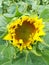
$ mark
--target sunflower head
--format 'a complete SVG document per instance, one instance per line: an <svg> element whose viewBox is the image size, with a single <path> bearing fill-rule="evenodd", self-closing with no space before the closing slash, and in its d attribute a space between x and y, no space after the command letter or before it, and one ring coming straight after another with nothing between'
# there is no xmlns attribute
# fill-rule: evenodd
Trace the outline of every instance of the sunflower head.
<svg viewBox="0 0 49 65"><path fill-rule="evenodd" d="M43 32L44 25L42 21L42 19L40 19L37 17L33 18L35 17L26 16L22 16L22 17L18 19L7 25L8 33L4 38L4 40L11 40L12 41L12 45L17 47L21 50L24 49L28 49L26 48L31 49L32 49L32 45L33 45L35 41L39 41L42 42L41 36L45 35L44 30Z"/></svg>

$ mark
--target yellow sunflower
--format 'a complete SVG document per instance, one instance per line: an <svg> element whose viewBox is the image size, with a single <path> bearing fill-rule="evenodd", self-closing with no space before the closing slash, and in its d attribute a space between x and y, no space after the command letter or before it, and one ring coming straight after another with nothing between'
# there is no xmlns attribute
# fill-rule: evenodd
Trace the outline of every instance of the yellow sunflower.
<svg viewBox="0 0 49 65"><path fill-rule="evenodd" d="M43 31L44 25L42 21L42 19L40 19L37 17L33 18L35 17L26 16L22 16L22 17L18 19L7 25L8 33L4 38L4 40L11 40L12 41L12 45L17 47L21 50L26 49L32 49L32 45L33 45L35 41L39 41L42 42L41 36L45 35L45 32Z"/></svg>

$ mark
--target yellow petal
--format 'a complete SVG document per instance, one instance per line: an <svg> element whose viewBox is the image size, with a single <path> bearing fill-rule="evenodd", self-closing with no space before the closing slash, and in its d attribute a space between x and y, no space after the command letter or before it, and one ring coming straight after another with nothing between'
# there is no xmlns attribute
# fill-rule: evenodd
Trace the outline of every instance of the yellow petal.
<svg viewBox="0 0 49 65"><path fill-rule="evenodd" d="M23 50L23 46L21 46L20 49L21 52Z"/></svg>
<svg viewBox="0 0 49 65"><path fill-rule="evenodd" d="M30 44L27 48L31 50L32 48L32 46Z"/></svg>
<svg viewBox="0 0 49 65"><path fill-rule="evenodd" d="M2 39L7 40L12 40L12 38L11 34L8 34Z"/></svg>
<svg viewBox="0 0 49 65"><path fill-rule="evenodd" d="M17 41L14 37L13 40L13 44L12 42L13 46L17 46L18 40Z"/></svg>
<svg viewBox="0 0 49 65"><path fill-rule="evenodd" d="M46 33L41 30L38 34L40 35L38 36L42 36L46 34Z"/></svg>
<svg viewBox="0 0 49 65"><path fill-rule="evenodd" d="M23 43L23 40L21 39L20 38L19 43Z"/></svg>
<svg viewBox="0 0 49 65"><path fill-rule="evenodd" d="M26 21L29 17L27 16L23 16L22 19L22 21Z"/></svg>

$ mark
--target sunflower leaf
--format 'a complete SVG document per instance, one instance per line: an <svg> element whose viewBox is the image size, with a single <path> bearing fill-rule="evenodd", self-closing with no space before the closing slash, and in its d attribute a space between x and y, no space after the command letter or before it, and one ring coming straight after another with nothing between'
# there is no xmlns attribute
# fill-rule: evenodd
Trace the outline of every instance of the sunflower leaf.
<svg viewBox="0 0 49 65"><path fill-rule="evenodd" d="M41 12L40 17L43 18L44 21L49 21L49 8L46 8Z"/></svg>

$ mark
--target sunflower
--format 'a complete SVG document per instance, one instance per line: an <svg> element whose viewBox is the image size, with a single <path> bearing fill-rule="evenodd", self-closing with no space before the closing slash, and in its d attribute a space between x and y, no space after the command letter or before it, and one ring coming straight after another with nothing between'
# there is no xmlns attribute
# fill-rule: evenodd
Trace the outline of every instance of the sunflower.
<svg viewBox="0 0 49 65"><path fill-rule="evenodd" d="M7 25L8 34L4 37L4 40L8 40L12 41L12 45L19 48L20 50L27 49L31 50L32 49L32 45L33 45L35 41L39 41L42 42L41 36L45 35L45 32L43 31L44 25L42 21L42 19L40 19L37 17L23 16L22 17L18 19Z"/></svg>

